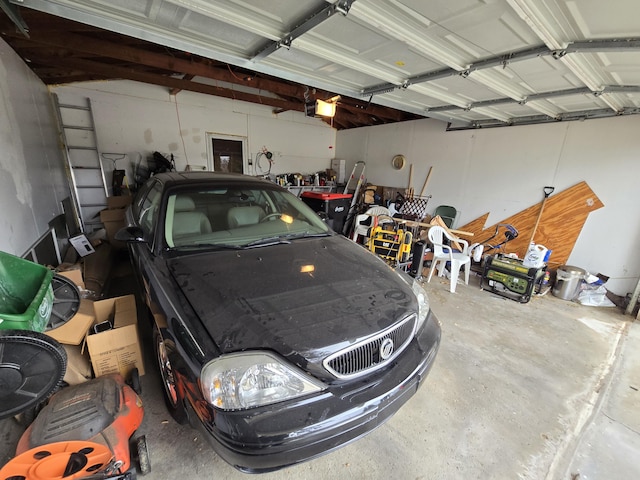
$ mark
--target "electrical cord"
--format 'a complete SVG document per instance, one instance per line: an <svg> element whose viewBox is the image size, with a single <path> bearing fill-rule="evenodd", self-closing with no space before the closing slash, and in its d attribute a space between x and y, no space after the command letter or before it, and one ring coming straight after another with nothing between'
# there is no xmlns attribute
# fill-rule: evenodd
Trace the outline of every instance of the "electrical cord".
<svg viewBox="0 0 640 480"><path fill-rule="evenodd" d="M273 153L263 148L256 156L255 164L257 169L259 169L262 175L269 175L273 164ZM260 159L263 155L268 159L269 167L265 173L260 163Z"/></svg>

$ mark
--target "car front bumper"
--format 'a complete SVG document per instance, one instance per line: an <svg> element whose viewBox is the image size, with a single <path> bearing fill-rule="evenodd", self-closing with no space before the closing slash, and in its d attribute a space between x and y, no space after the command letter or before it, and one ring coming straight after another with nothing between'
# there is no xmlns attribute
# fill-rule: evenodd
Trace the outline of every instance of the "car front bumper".
<svg viewBox="0 0 640 480"><path fill-rule="evenodd" d="M192 425L202 431L217 453L226 461L240 470L249 473L263 473L318 457L358 439L381 425L415 394L434 362L440 341L440 324L431 311L422 329L405 350L389 367L360 383L351 381L348 386L331 386L320 394L284 404L277 404L252 410L225 412L213 411L213 421L203 421L187 401L187 409Z"/></svg>

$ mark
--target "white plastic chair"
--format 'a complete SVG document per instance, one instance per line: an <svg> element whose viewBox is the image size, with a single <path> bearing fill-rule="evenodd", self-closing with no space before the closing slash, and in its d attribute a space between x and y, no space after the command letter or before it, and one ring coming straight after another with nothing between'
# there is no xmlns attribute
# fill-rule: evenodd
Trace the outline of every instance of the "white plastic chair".
<svg viewBox="0 0 640 480"><path fill-rule="evenodd" d="M455 294L455 291L460 270L464 265L465 271L465 284L468 285L470 272L471 260L468 242L459 238L449 235L445 229L439 226L433 226L429 228L428 237L433 246L433 258L427 282L430 282L434 269L440 264L438 276L444 276L446 263L450 262L451 267L450 278L450 292ZM452 247L443 243L444 236L450 241L459 243L463 248L462 252L453 251Z"/></svg>
<svg viewBox="0 0 640 480"><path fill-rule="evenodd" d="M354 226L353 233L351 239L356 243L359 235L361 235L365 238L364 243L366 244L367 240L368 240L367 236L369 229L373 223L373 219L370 225L363 225L362 222L366 222L368 218L375 216L384 215L391 216L388 208L381 206L373 206L367 210L364 214L360 214L356 216Z"/></svg>

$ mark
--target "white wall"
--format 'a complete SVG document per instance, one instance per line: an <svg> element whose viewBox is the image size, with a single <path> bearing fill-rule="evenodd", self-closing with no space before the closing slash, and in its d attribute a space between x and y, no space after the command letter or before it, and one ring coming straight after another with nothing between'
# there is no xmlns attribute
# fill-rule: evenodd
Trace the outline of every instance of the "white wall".
<svg viewBox="0 0 640 480"><path fill-rule="evenodd" d="M640 115L587 121L450 132L445 131L446 123L428 119L383 126L370 127L340 131L337 136L336 157L347 159L347 171L359 160L365 160L367 180L373 184L406 188L409 176L408 164L413 163L413 187L419 193L431 165L433 170L426 193L432 195L429 206L452 205L461 211L457 225L462 225L490 211L487 227L543 200L543 186L553 186L559 192L584 180L606 206L590 214L568 262L592 272L611 276L606 288L621 296L633 291L640 274L640 256L637 252L640 233ZM391 158L397 154L405 154L408 166L399 171L391 169Z"/></svg>
<svg viewBox="0 0 640 480"><path fill-rule="evenodd" d="M100 151L127 153L130 160L135 161L139 152L145 158L157 151L167 156L174 154L177 170L183 170L186 165L207 165L207 133L247 138L248 153L253 160L263 146L274 154L271 174L294 172L305 174L327 169L334 154L335 130L318 119L308 118L299 112L286 112L274 115L271 107L183 91L172 97L168 89L129 81L111 81L107 82L87 82L53 88L63 102L83 97L91 98ZM256 171L251 167L245 173L265 174L269 164L262 158L260 162L265 172ZM118 168L125 167L118 162Z"/></svg>
<svg viewBox="0 0 640 480"><path fill-rule="evenodd" d="M63 211L59 202L70 195L63 167L63 161L58 145L58 136L55 127L53 110L47 88L31 71L5 42L0 39L0 233L0 250L17 255L22 255L48 228L48 222Z"/></svg>

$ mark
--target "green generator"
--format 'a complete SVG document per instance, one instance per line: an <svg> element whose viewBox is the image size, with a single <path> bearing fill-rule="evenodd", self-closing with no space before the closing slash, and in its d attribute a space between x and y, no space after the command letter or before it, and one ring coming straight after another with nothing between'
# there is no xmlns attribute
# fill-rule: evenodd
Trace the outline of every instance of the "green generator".
<svg viewBox="0 0 640 480"><path fill-rule="evenodd" d="M531 268L523 266L523 260L505 256L501 253L493 256L489 256L484 259L484 264L481 282L481 289L486 289L495 294L523 303L527 303L530 299L536 283L540 281L544 275L545 267L535 268Z"/></svg>

